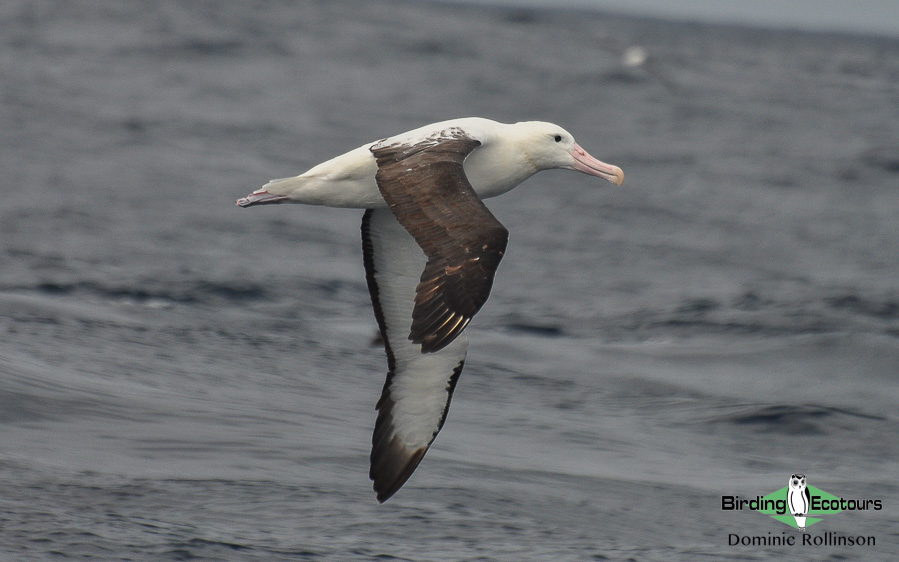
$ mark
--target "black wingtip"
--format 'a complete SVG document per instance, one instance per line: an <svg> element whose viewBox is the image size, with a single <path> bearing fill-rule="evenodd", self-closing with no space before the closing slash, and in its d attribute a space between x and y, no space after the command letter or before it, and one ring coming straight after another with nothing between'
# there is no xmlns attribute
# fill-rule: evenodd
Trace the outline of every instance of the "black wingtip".
<svg viewBox="0 0 899 562"><path fill-rule="evenodd" d="M383 503L392 497L407 481L420 463L429 447L423 447L416 449L408 449L395 434L392 439L384 445L377 445L372 449L371 460L370 477L373 481L373 487L378 502Z"/></svg>

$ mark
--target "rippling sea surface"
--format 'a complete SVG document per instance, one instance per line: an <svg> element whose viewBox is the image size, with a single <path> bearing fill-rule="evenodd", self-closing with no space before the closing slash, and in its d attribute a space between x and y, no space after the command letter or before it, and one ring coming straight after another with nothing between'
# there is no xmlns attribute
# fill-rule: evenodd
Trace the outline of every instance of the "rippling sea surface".
<svg viewBox="0 0 899 562"><path fill-rule="evenodd" d="M7 2L0 9L0 166L0 558L296 560L300 559L511 560L896 559L899 543L899 41L893 39L681 24L573 11L550 12L405 2ZM344 150L433 121L473 114L505 121L543 119L565 126L589 152L628 173L621 188L570 171L543 172L489 205L512 235L489 302L469 328L473 344L444 429L413 478L389 503L377 505L367 477L370 438L386 367L364 281L359 238L361 211L295 206L238 209L232 202L273 178L294 175ZM729 546L729 536L798 536L794 529L757 512L721 510L723 494L754 498L783 487L792 472L807 473L810 484L841 497L882 499L883 509L829 514L808 533L876 536L876 546Z"/></svg>

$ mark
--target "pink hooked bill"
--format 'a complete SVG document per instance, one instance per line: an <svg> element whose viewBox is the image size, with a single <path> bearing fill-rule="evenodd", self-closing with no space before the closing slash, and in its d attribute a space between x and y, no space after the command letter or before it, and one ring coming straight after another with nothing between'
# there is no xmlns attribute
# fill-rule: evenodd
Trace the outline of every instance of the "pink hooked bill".
<svg viewBox="0 0 899 562"><path fill-rule="evenodd" d="M593 157L589 154L579 145L576 142L573 149L570 153L574 160L574 169L590 175L600 177L616 185L620 186L624 181L624 174L620 167L605 163Z"/></svg>
<svg viewBox="0 0 899 562"><path fill-rule="evenodd" d="M243 198L237 200L236 204L241 207L246 207L259 204L271 204L280 203L285 201L289 198L286 196L272 194L264 190L259 190Z"/></svg>

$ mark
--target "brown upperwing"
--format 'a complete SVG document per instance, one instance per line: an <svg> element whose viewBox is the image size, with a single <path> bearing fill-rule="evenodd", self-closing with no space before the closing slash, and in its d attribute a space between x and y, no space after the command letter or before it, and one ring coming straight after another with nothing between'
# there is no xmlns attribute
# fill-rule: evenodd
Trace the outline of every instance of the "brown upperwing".
<svg viewBox="0 0 899 562"><path fill-rule="evenodd" d="M434 352L444 348L459 335L488 298L496 271L508 242L508 232L478 197L464 173L463 163L467 155L482 143L453 128L440 138L430 138L416 144L374 145L371 149L378 163L376 178L381 194L401 225L410 233L429 259L417 286L409 341L422 345L422 352Z"/></svg>

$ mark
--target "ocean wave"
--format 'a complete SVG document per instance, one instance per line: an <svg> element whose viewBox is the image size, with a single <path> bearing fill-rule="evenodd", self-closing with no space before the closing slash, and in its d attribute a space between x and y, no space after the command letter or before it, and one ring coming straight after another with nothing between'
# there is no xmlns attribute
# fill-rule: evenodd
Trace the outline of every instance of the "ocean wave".
<svg viewBox="0 0 899 562"><path fill-rule="evenodd" d="M601 331L612 339L668 336L685 337L696 335L725 334L773 337L848 332L865 332L882 333L895 337L899 332L899 303L891 295L875 296L855 292L825 293L812 296L767 296L755 291L747 291L730 299L707 297L688 298L670 306L662 306L652 309L646 308L617 315L602 322ZM567 328L572 334L583 335L588 329L585 325ZM588 330L595 333L596 324Z"/></svg>
<svg viewBox="0 0 899 562"><path fill-rule="evenodd" d="M833 433L836 428L841 428L875 424L889 421L884 417L850 409L811 404L755 404L736 407L735 411L713 418L707 422L713 425L731 425L761 433L774 433L786 435L821 435Z"/></svg>
<svg viewBox="0 0 899 562"><path fill-rule="evenodd" d="M40 282L34 285L13 287L6 290L25 291L33 291L41 294L71 296L87 295L103 299L135 301L133 302L166 301L174 303L207 303L213 301L226 301L236 303L248 301L266 300L272 297L267 288L257 283L237 281L229 282L201 280L167 283L154 280L133 284L106 284L94 281L54 282L50 281Z"/></svg>

